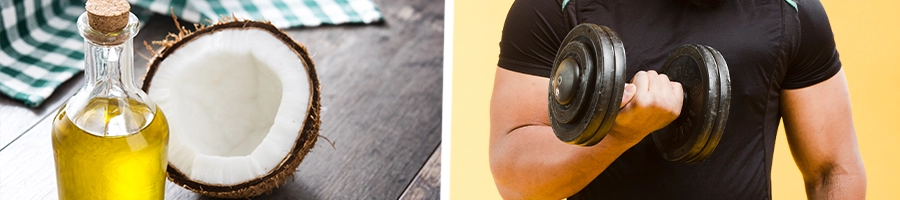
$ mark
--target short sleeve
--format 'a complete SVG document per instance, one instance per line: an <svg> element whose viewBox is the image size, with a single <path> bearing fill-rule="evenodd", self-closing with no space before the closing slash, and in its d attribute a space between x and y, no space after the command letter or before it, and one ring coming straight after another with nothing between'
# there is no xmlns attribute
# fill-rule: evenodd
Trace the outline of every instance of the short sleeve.
<svg viewBox="0 0 900 200"><path fill-rule="evenodd" d="M538 76L549 77L552 63L560 44L570 29L576 25L573 4L569 2L564 9L562 0L516 0L512 5L505 21L500 42L500 52L498 66L513 71Z"/></svg>
<svg viewBox="0 0 900 200"><path fill-rule="evenodd" d="M797 7L800 30L799 44L786 71L785 77L782 84L782 89L795 89L807 87L824 81L835 75L842 67L836 47L832 30L827 16L823 6L818 0L801 0L797 2Z"/></svg>

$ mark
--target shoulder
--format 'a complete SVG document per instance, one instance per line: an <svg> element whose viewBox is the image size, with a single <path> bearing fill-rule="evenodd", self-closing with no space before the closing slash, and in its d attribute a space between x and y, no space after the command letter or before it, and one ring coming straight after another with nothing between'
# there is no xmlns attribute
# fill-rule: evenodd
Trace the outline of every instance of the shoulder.
<svg viewBox="0 0 900 200"><path fill-rule="evenodd" d="M782 88L787 89L792 89L803 88L824 81L833 76L840 70L841 66L840 60L829 19L821 2L817 0L786 0L789 2L794 2L796 12L795 25L796 34L792 36L787 36L794 38L791 52Z"/></svg>
<svg viewBox="0 0 900 200"><path fill-rule="evenodd" d="M577 24L574 15L573 3L566 0L516 0L510 8L502 32L500 44L500 53L498 65L503 68L522 73L547 77L557 50L569 30Z"/></svg>

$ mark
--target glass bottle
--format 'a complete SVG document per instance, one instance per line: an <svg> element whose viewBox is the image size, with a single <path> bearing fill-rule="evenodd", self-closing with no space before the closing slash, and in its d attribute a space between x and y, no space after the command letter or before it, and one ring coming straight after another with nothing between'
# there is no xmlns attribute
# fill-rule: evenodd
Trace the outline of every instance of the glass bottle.
<svg viewBox="0 0 900 200"><path fill-rule="evenodd" d="M59 109L53 120L52 139L56 168L59 199L163 199L164 193L167 161L168 127L166 119L156 104L133 82L133 38L138 32L138 19L129 11L126 26L119 31L105 32L94 29L89 22L88 11L77 19L78 32L85 38L85 83L70 100Z"/></svg>

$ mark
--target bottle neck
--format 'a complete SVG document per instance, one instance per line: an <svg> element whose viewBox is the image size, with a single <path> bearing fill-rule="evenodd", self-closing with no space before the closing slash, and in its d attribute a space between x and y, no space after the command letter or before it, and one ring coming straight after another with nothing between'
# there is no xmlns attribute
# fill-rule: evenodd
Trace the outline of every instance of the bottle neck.
<svg viewBox="0 0 900 200"><path fill-rule="evenodd" d="M91 28L86 13L79 17L77 24L80 34L85 40L85 83L83 88L91 91L90 96L94 97L119 98L125 98L131 96L125 91L131 91L140 90L134 83L132 74L133 68L133 38L137 31L137 19L131 14L128 25L123 29L117 32L108 33L99 31Z"/></svg>
<svg viewBox="0 0 900 200"><path fill-rule="evenodd" d="M95 86L108 85L111 87L119 87L123 89L133 89L137 88L133 80L132 74L133 68L133 48L132 39L127 40L121 44L117 45L99 45L86 38L85 47L85 86ZM120 96L115 94L108 94L112 96ZM109 91L114 93L116 91Z"/></svg>
<svg viewBox="0 0 900 200"><path fill-rule="evenodd" d="M133 37L137 34L138 26L138 20L134 15L130 14L128 23L123 30L110 33L102 32L92 29L88 22L87 12L79 17L77 24L80 35L84 38L85 69L84 73L85 79L84 86L70 98L65 107L66 116L79 128L97 136L118 136L131 134L137 132L151 122L147 119L153 119L156 112L156 106L149 98L136 84L133 80Z"/></svg>

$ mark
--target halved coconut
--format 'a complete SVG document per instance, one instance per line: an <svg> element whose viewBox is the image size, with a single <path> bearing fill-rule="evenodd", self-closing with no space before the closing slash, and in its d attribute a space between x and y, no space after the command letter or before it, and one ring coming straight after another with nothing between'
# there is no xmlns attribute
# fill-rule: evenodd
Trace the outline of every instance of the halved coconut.
<svg viewBox="0 0 900 200"><path fill-rule="evenodd" d="M304 46L296 42L282 31L268 23L225 18L218 23L209 27L197 26L195 33L180 27L180 34L170 34L164 41L154 42L163 46L153 57L142 87L166 114L169 123L170 135L168 154L168 178L174 183L203 195L227 198L241 198L259 195L285 183L316 142L319 128L320 90L314 65Z"/></svg>

